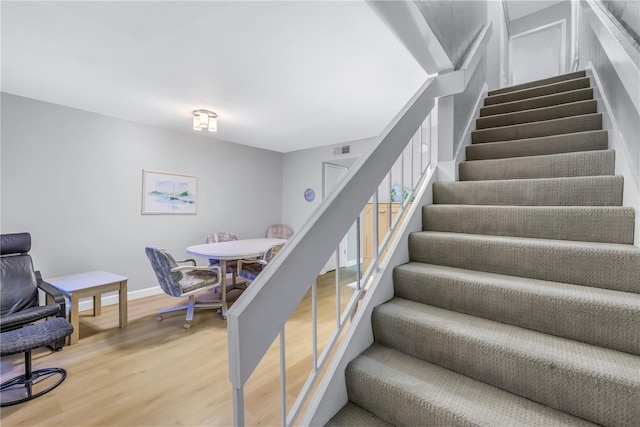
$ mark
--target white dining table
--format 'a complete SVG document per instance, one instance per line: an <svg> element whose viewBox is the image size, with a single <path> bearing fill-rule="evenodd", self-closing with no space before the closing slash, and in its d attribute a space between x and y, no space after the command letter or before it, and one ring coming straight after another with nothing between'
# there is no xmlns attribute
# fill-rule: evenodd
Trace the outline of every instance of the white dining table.
<svg viewBox="0 0 640 427"><path fill-rule="evenodd" d="M190 246L185 250L188 254L209 259L219 260L222 273L221 282L222 290L223 316L226 317L226 311L227 307L226 302L226 279L227 263L231 261L261 257L268 249L274 245L286 243L287 239L265 238L253 238L249 239L234 240L222 242L208 243Z"/></svg>

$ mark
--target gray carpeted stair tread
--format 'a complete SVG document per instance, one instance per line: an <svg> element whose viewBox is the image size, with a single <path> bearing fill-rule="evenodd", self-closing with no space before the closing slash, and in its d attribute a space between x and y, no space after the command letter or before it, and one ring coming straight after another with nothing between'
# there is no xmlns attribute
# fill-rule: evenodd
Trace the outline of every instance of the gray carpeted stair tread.
<svg viewBox="0 0 640 427"><path fill-rule="evenodd" d="M373 309L372 320L375 341L380 344L473 378L523 397L595 423L622 426L636 426L640 416L640 357L626 353L582 343L399 298L393 299Z"/></svg>
<svg viewBox="0 0 640 427"><path fill-rule="evenodd" d="M522 139L510 141L490 142L465 146L466 154L466 161L479 160L557 154L561 153L583 151L604 150L608 148L608 132L605 130L597 130L593 131L579 132L574 133L535 138Z"/></svg>
<svg viewBox="0 0 640 427"><path fill-rule="evenodd" d="M537 122L513 125L494 128L475 130L471 132L472 142L474 144L488 142L508 141L529 138L533 138L587 131L598 130L602 130L602 114L598 113L594 113Z"/></svg>
<svg viewBox="0 0 640 427"><path fill-rule="evenodd" d="M569 91L590 87L590 82L588 77L582 77L584 78L579 78L533 87L485 97L484 102L484 106L492 105L537 97L543 96L555 93L559 93Z"/></svg>
<svg viewBox="0 0 640 427"><path fill-rule="evenodd" d="M482 107L480 110L480 117L487 117L492 115L546 107L585 100L593 99L593 88L582 88L575 90L557 93L521 100L514 101Z"/></svg>
<svg viewBox="0 0 640 427"><path fill-rule="evenodd" d="M597 101L593 100L585 100L575 102L515 112L504 113L485 117L481 117L476 120L476 129L483 129L521 124L574 116L579 115L597 113Z"/></svg>
<svg viewBox="0 0 640 427"><path fill-rule="evenodd" d="M597 150L577 152L503 159L466 161L459 164L459 181L465 181L548 178L609 175L615 175L615 150Z"/></svg>
<svg viewBox="0 0 640 427"><path fill-rule="evenodd" d="M394 298L372 310L373 345L346 365L346 379L349 402L327 425L407 425L486 426L575 425L638 426L640 410L640 248L634 246L635 210L622 206L624 179L615 174L615 152L608 149L608 136L586 73L581 71L491 91L485 99L463 162L459 164L459 181L433 183L433 205L423 206L423 230L408 235L409 262L393 270Z"/></svg>
<svg viewBox="0 0 640 427"><path fill-rule="evenodd" d="M409 237L410 261L427 263L487 272L588 286L627 292L640 293L640 248L630 245L527 238L427 231L411 233Z"/></svg>
<svg viewBox="0 0 640 427"><path fill-rule="evenodd" d="M422 231L433 231L534 238L609 243L628 244L632 245L634 241L635 209L627 207L570 206L498 206L476 205L425 205L422 209Z"/></svg>
<svg viewBox="0 0 640 427"><path fill-rule="evenodd" d="M433 203L440 204L542 206L622 206L623 178L619 176L593 176L585 177L527 179L450 182L435 182L433 188Z"/></svg>
<svg viewBox="0 0 640 427"><path fill-rule="evenodd" d="M393 425L388 423L370 412L350 402L348 402L324 427L392 427Z"/></svg>
<svg viewBox="0 0 640 427"><path fill-rule="evenodd" d="M640 294L560 283L414 262L395 267L393 274L395 296L401 298L553 335L633 354L640 355Z"/></svg>
<svg viewBox="0 0 640 427"><path fill-rule="evenodd" d="M347 389L350 400L383 418L394 425L417 426L490 426L494 427L557 426L593 426L588 422L446 369L375 343L349 364L346 371Z"/></svg>
<svg viewBox="0 0 640 427"><path fill-rule="evenodd" d="M538 86L542 86L567 80L573 80L578 78L582 78L586 76L586 72L583 70L574 72L537 80L507 87L494 90L488 92L488 96L491 96L509 92L516 91L529 88Z"/></svg>

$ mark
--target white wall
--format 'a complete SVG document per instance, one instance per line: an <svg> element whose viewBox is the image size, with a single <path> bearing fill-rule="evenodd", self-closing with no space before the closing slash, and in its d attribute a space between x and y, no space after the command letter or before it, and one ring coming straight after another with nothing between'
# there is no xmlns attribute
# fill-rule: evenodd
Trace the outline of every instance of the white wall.
<svg viewBox="0 0 640 427"><path fill-rule="evenodd" d="M609 148L616 150L616 174L624 176L625 180L624 184L623 205L635 207L636 213L635 245L640 247L640 219L638 215L640 211L640 115L633 104L632 95L637 101L640 94L629 94L625 88L609 56L616 53L606 51L596 36L587 19L582 18L580 33L579 69L588 69L594 81L591 86L597 86L594 96L598 101L598 111L603 113L603 127L609 131ZM614 60L619 61L624 60L614 56Z"/></svg>
<svg viewBox="0 0 640 427"><path fill-rule="evenodd" d="M455 69L460 68L470 46L487 22L487 1L469 0L443 1L415 0L416 4L427 22L451 60Z"/></svg>
<svg viewBox="0 0 640 427"><path fill-rule="evenodd" d="M3 93L1 117L1 233L29 231L32 235L34 264L46 278L93 270L106 270L129 277L129 291L135 291L157 286L157 282L144 251L145 244L163 245L179 259L186 258L185 248L190 245L204 243L207 233L218 230L235 232L240 238L264 236L269 224L282 222L282 175L283 155L279 153L135 123ZM141 215L141 186L143 168L198 176L198 215Z"/></svg>
<svg viewBox="0 0 640 427"><path fill-rule="evenodd" d="M339 162L348 159L357 159L365 152L373 138L369 138L360 140L285 153L283 158L282 191L282 202L283 222L291 227L296 231L300 229L310 215L322 201L323 175L323 162ZM333 155L334 147L339 147L344 145L350 145L351 149L350 153L345 155ZM304 190L311 187L315 192L316 196L312 202L307 202L304 197Z"/></svg>
<svg viewBox="0 0 640 427"><path fill-rule="evenodd" d="M299 230L311 214L323 200L323 163L327 162L350 167L367 149L373 138L368 138L360 140L351 141L338 144L284 153L283 170L283 180L282 184L283 192L283 222L292 227L295 231ZM352 227L347 236L347 253L346 260L349 265L355 262L356 256L355 240L356 241L355 227ZM345 145L350 145L350 153L343 155L334 155L333 149ZM304 191L308 188L312 188L315 192L315 199L311 202L307 202L304 197Z"/></svg>

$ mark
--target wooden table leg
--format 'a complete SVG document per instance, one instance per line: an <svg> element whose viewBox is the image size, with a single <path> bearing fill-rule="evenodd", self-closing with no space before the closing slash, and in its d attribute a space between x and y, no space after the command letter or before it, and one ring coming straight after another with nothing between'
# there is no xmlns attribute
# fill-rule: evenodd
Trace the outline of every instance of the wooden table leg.
<svg viewBox="0 0 640 427"><path fill-rule="evenodd" d="M73 326L74 330L70 337L70 345L73 345L79 342L79 297L77 293L71 293L71 305L70 322Z"/></svg>
<svg viewBox="0 0 640 427"><path fill-rule="evenodd" d="M96 294L98 295L93 295L93 313L94 317L97 316L101 315L101 294Z"/></svg>
<svg viewBox="0 0 640 427"><path fill-rule="evenodd" d="M120 282L119 295L119 324L120 328L126 328L128 324L127 307L127 280Z"/></svg>

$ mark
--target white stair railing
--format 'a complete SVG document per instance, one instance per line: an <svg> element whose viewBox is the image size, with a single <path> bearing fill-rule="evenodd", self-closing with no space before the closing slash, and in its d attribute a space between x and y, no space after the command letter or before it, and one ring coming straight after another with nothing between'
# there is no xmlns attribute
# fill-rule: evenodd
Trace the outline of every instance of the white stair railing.
<svg viewBox="0 0 640 427"><path fill-rule="evenodd" d="M379 264L384 258L393 236L417 192L431 167L431 149L436 136L431 127L431 114L426 119L406 145L391 169L379 184L369 203L371 209L363 209L353 225L356 233L356 278L349 286L354 290L344 309L341 303L342 280L340 267L335 269L336 311L336 324L319 357L317 353L317 293L315 280L311 286L312 304L312 369L289 412L283 407L283 418L287 421L282 425L291 426L296 421L342 335L343 331L353 316L359 302L363 297ZM335 259L335 266L342 266L342 258L338 247L332 255ZM363 215L370 215L369 227L364 226ZM380 210L386 213L385 224L381 224ZM281 390L281 401L285 401L286 387ZM284 351L280 351L281 367L284 363ZM371 243L361 237L365 233L371 238ZM366 258L364 252L371 249L371 258ZM378 234L381 227L387 230L382 235ZM379 202L382 197L387 202ZM369 210L370 214L364 211Z"/></svg>
<svg viewBox="0 0 640 427"><path fill-rule="evenodd" d="M291 239L231 308L227 313L228 331L229 373L233 391L234 426L245 425L244 386L276 338L280 339L280 378L281 418L283 426L293 425L310 395L320 373L325 366L343 331L347 325L388 247L395 231L416 191L429 169L432 145L429 115L437 97L463 92L485 50L491 32L490 26L483 29L472 46L470 53L460 70L436 77L430 77L378 137L372 143L369 149L356 163L337 187L319 206L304 225ZM312 304L312 355L311 372L291 408L287 413L287 399L285 349L285 325L310 288ZM366 269L357 268L353 292L343 310L340 303L341 288L339 243L355 223L357 246L356 260L358 267L362 256L361 235L363 228L361 217L364 208L370 201L373 212L371 229L373 236L373 255ZM336 325L320 355L318 351L316 280L318 273L335 250L336 256ZM379 235L378 207L381 193L387 199L387 230L383 236ZM400 193L397 214L393 217L391 193L395 181Z"/></svg>

